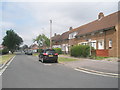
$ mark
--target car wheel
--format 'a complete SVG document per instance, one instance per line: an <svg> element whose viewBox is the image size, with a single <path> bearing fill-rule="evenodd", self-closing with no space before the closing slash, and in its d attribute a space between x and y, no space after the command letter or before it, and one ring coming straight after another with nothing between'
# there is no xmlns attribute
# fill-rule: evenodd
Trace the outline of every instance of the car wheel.
<svg viewBox="0 0 120 90"><path fill-rule="evenodd" d="M55 63L58 63L58 60L55 60Z"/></svg>
<svg viewBox="0 0 120 90"><path fill-rule="evenodd" d="M44 63L45 62L43 58L41 58L41 62Z"/></svg>
<svg viewBox="0 0 120 90"><path fill-rule="evenodd" d="M39 61L41 61L40 57L39 56Z"/></svg>

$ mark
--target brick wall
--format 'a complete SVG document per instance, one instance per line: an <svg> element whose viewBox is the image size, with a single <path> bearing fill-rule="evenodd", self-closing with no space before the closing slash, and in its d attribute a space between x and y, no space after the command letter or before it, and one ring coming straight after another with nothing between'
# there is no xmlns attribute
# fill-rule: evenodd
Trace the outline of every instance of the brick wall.
<svg viewBox="0 0 120 90"><path fill-rule="evenodd" d="M105 50L96 50L96 56L108 57L109 55L109 50L105 49L107 50L103 49Z"/></svg>

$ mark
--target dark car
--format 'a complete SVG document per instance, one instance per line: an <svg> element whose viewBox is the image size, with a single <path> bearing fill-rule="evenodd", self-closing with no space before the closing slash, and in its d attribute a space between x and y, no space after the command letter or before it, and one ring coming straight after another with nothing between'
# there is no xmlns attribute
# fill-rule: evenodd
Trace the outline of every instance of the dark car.
<svg viewBox="0 0 120 90"><path fill-rule="evenodd" d="M45 62L53 62L58 63L58 53L56 53L54 49L46 49L42 50L42 51L39 55L39 60L44 63Z"/></svg>

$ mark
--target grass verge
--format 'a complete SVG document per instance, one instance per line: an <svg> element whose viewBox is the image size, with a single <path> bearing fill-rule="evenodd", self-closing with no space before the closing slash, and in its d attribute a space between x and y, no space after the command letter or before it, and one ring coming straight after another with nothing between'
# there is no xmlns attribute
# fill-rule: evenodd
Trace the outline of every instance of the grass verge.
<svg viewBox="0 0 120 90"><path fill-rule="evenodd" d="M38 56L40 54L38 53L33 53L33 56Z"/></svg>
<svg viewBox="0 0 120 90"><path fill-rule="evenodd" d="M8 55L4 55L0 56L0 64L3 64L10 60L10 59L16 55L12 54L6 54Z"/></svg>
<svg viewBox="0 0 120 90"><path fill-rule="evenodd" d="M91 56L90 59L101 60L103 60L107 58L111 58L109 57L105 57L95 56Z"/></svg>
<svg viewBox="0 0 120 90"><path fill-rule="evenodd" d="M66 62L73 61L77 61L77 59L70 58L58 57L58 62Z"/></svg>

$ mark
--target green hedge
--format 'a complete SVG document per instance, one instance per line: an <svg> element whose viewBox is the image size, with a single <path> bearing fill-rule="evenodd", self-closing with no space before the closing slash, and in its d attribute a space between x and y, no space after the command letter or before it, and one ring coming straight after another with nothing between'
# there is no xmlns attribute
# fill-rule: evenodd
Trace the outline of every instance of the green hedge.
<svg viewBox="0 0 120 90"><path fill-rule="evenodd" d="M71 47L70 51L70 55L76 57L86 57L90 56L90 46L88 45L77 45L72 47Z"/></svg>
<svg viewBox="0 0 120 90"><path fill-rule="evenodd" d="M2 55L10 53L8 52L10 51L6 48L5 47L2 51Z"/></svg>
<svg viewBox="0 0 120 90"><path fill-rule="evenodd" d="M2 54L2 50L0 50L0 56Z"/></svg>
<svg viewBox="0 0 120 90"><path fill-rule="evenodd" d="M57 52L55 53L62 54L62 52L61 48L52 48Z"/></svg>
<svg viewBox="0 0 120 90"><path fill-rule="evenodd" d="M37 49L37 52L40 53L42 52L42 49Z"/></svg>

